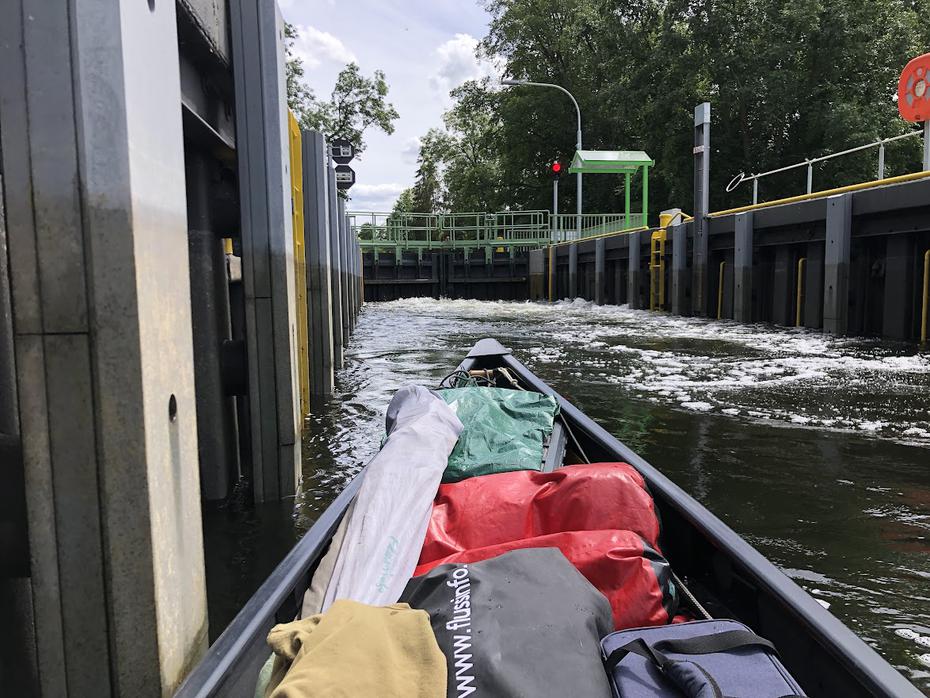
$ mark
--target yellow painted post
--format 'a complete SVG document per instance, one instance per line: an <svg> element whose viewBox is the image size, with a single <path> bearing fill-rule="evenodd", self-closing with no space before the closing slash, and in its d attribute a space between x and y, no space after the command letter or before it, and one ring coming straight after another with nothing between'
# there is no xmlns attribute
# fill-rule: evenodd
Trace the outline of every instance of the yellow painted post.
<svg viewBox="0 0 930 698"><path fill-rule="evenodd" d="M291 176L293 235L297 316L298 368L300 386L301 424L310 411L309 346L306 263L303 218L302 165L302 152L301 135L299 125L292 112L288 111Z"/></svg>
<svg viewBox="0 0 930 698"><path fill-rule="evenodd" d="M666 229L661 229L652 233L651 239L650 272L650 310L660 310L664 308L665 302L665 265L664 261L665 255Z"/></svg>
<svg viewBox="0 0 930 698"><path fill-rule="evenodd" d="M803 285L806 257L802 257L798 260L797 271L796 309L796 327L801 327L802 311Z"/></svg>
<svg viewBox="0 0 930 698"><path fill-rule="evenodd" d="M554 289L555 267L555 247L550 244L549 247L548 294L549 302L554 302L555 288Z"/></svg>
<svg viewBox="0 0 930 698"><path fill-rule="evenodd" d="M923 283L922 294L921 338L921 343L926 345L928 334L928 306L930 306L930 250L927 250L924 255Z"/></svg>
<svg viewBox="0 0 930 698"><path fill-rule="evenodd" d="M662 212L659 216L659 229L652 234L651 238L650 273L650 310L662 310L665 305L665 247L667 239L667 229L677 214Z"/></svg>
<svg viewBox="0 0 930 698"><path fill-rule="evenodd" d="M722 261L719 266L718 292L717 307L717 318L718 320L722 319L723 298L724 282L724 275L726 262Z"/></svg>

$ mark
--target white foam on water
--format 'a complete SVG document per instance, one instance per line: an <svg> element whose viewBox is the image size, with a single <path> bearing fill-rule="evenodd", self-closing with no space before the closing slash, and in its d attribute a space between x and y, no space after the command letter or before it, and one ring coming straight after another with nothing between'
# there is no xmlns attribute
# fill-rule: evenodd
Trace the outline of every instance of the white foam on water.
<svg viewBox="0 0 930 698"><path fill-rule="evenodd" d="M451 327L463 320L473 328L476 320L491 337L503 322L508 336L523 335L532 347L522 357L530 364L564 364L570 375L580 379L616 385L629 397L665 403L676 409L725 415L730 418L776 420L799 427L852 431L862 435L894 439L930 446L930 415L926 397L930 392L930 355L920 353L912 346L865 339L840 338L814 331L757 324L746 325L630 309L625 306L599 306L581 299L563 300L553 304L500 301L440 300L416 298L377 305L387 310L430 316Z"/></svg>
<svg viewBox="0 0 930 698"><path fill-rule="evenodd" d="M713 409L713 405L709 403L700 401L694 401L692 402L685 402L681 403L681 407L695 411L704 412L709 411Z"/></svg>

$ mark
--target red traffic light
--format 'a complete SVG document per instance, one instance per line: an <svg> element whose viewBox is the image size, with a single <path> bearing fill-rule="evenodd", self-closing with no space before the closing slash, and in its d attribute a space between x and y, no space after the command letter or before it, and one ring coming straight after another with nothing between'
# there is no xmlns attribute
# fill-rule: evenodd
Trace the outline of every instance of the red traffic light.
<svg viewBox="0 0 930 698"><path fill-rule="evenodd" d="M557 174L561 172L562 168L562 166L560 162L556 161L551 164L551 168L552 172Z"/></svg>

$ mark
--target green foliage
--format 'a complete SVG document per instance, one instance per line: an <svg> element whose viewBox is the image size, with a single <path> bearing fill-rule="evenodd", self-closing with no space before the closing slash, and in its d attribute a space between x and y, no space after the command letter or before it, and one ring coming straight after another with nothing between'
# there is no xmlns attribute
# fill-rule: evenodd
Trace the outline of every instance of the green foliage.
<svg viewBox="0 0 930 698"><path fill-rule="evenodd" d="M399 214L414 212L414 192L412 187L408 187L402 191L395 203L391 213L395 216Z"/></svg>
<svg viewBox="0 0 930 698"><path fill-rule="evenodd" d="M445 193L442 177L440 169L442 161L446 158L448 145L446 136L437 129L431 129L420 140L420 149L417 162L417 169L415 183L412 189L412 212L428 213L441 211L445 209L444 201Z"/></svg>
<svg viewBox="0 0 930 698"><path fill-rule="evenodd" d="M660 209L677 205L691 211L693 170L692 142L694 106L705 100L712 104L711 208L747 203L751 195L749 184L729 195L723 189L733 175L767 170L914 129L899 118L894 98L898 74L909 59L922 52L930 39L929 0L542 0L485 0L492 21L479 49L502 60L506 75L562 85L580 101L585 148L646 150L657 162L649 182L652 220ZM442 204L453 211L550 207L551 187L544 164L557 156L566 161L574 151L575 111L569 99L554 90L518 87L499 91L487 82L469 82L453 91L454 104L445 116L445 132L435 169L424 170L424 183L438 171ZM877 155L874 151L816 166L814 182L817 189L875 178ZM585 176L585 211L602 212L622 210L622 182L619 177ZM889 145L885 167L888 175L920 168L920 138ZM763 200L804 192L804 169L762 181ZM574 185L562 187L561 210L574 210ZM640 194L634 184L634 210Z"/></svg>
<svg viewBox="0 0 930 698"><path fill-rule="evenodd" d="M483 82L468 81L450 93L456 103L444 116L446 131L443 154L445 158L444 183L448 208L453 211L494 211L503 208L507 202L501 198L498 186L501 177L500 154L505 150L501 138L500 94L489 89L489 82L486 78Z"/></svg>
<svg viewBox="0 0 930 698"><path fill-rule="evenodd" d="M295 26L285 23L286 51L286 73L288 104L303 128L321 131L329 141L335 138L346 138L353 144L358 155L365 151L364 133L372 127L390 135L394 132L394 121L400 116L393 105L387 101L389 89L383 70L375 70L371 78L363 76L357 63L350 63L339 73L330 100L321 101L303 84L304 70L301 59L293 53L293 43L297 36Z"/></svg>
<svg viewBox="0 0 930 698"><path fill-rule="evenodd" d="M285 48L286 60L285 64L287 99L289 108L298 116L312 111L318 108L316 99L313 93L304 82L305 71L302 62L293 52L293 44L297 37L297 31L295 26L289 23L285 23Z"/></svg>

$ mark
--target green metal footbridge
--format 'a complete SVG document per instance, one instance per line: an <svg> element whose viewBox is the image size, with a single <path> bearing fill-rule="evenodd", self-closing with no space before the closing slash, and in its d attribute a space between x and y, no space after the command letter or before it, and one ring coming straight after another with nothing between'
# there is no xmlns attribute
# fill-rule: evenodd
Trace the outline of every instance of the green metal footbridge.
<svg viewBox="0 0 930 698"><path fill-rule="evenodd" d="M436 214L413 213L349 212L348 216L352 232L357 236L363 251L394 253L411 250L422 256L424 251L489 249L501 252L508 251L512 254L518 249L535 249L556 243L582 239L598 235L619 233L641 227L644 215L632 212L596 214L563 214L555 215L546 210L527 211L477 212Z"/></svg>

